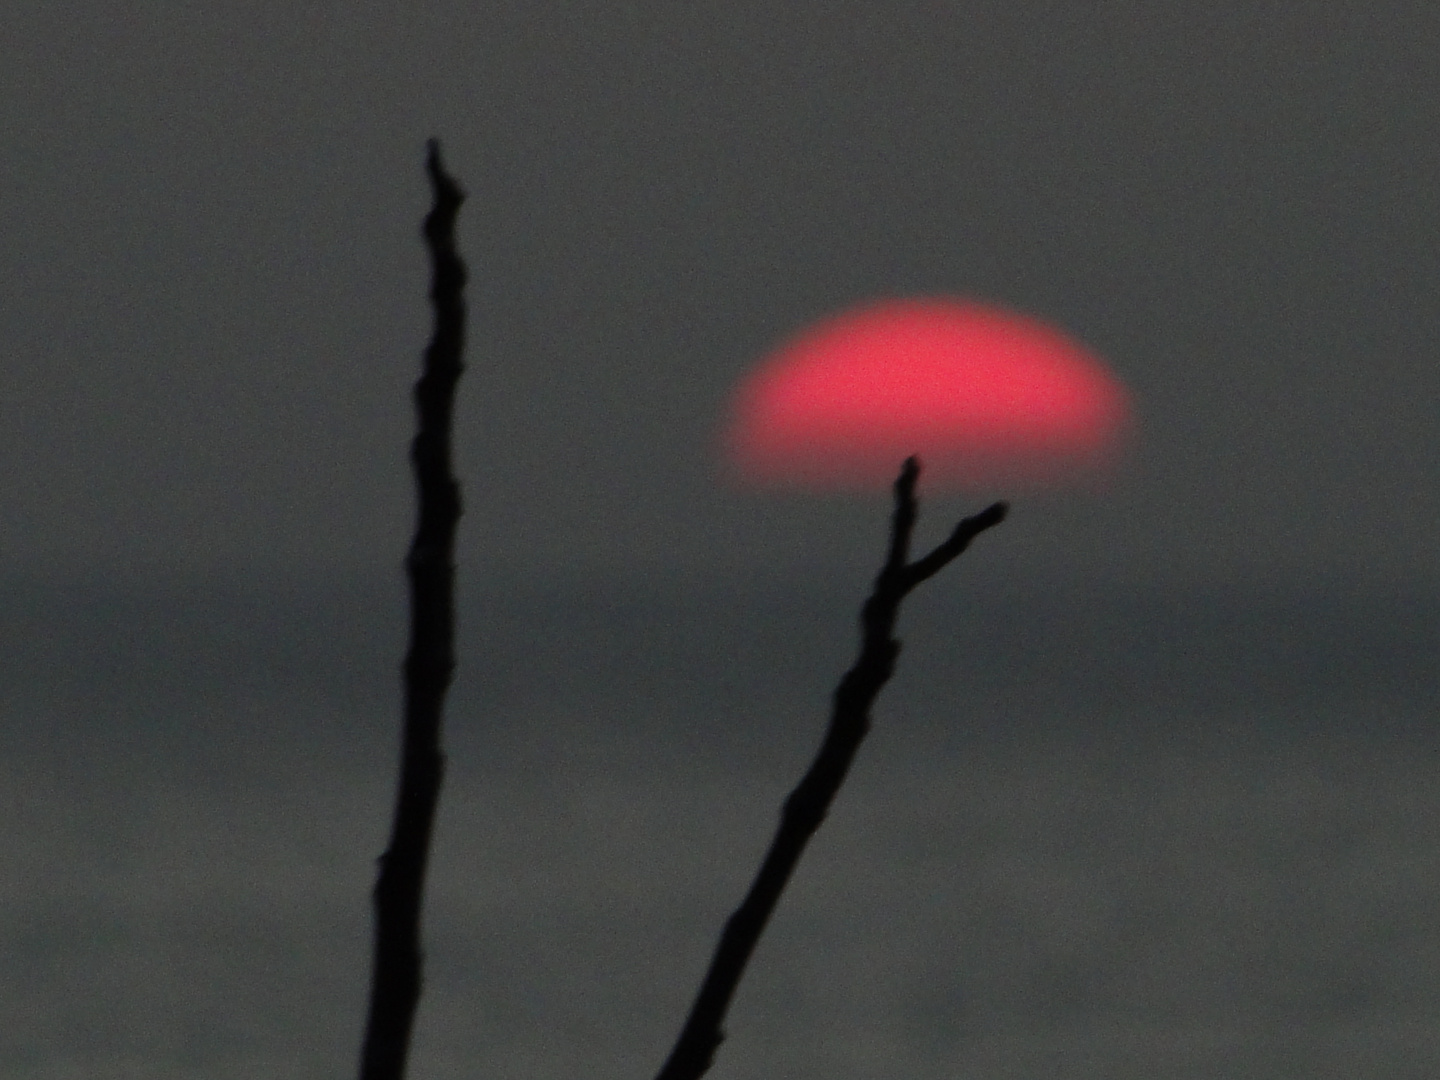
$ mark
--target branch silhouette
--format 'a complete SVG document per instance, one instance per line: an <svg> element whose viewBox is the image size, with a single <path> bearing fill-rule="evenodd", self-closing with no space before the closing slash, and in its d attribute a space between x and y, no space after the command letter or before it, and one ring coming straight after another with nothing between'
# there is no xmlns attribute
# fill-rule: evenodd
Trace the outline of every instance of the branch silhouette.
<svg viewBox="0 0 1440 1080"><path fill-rule="evenodd" d="M431 297L435 326L413 394L419 427L410 450L418 496L417 528L405 563L410 583L410 643L404 664L405 704L401 769L389 847L382 856L374 894L376 925L370 1000L359 1073L361 1080L400 1080L404 1075L413 1022L422 984L422 953L419 936L425 874L444 766L440 738L443 703L454 669L453 541L461 509L460 488L451 470L451 426L455 388L461 374L466 312L463 293L467 272L455 245L454 226L464 194L444 169L437 140L428 143L427 168L435 200L422 228L432 260Z"/></svg>
<svg viewBox="0 0 1440 1080"><path fill-rule="evenodd" d="M834 692L832 715L826 737L806 774L785 801L778 830L746 897L727 922L691 1012L657 1080L696 1080L707 1072L724 1037L724 1019L747 964L808 841L821 824L868 730L872 704L892 674L901 643L892 636L900 605L908 593L960 555L977 535L1003 521L1009 508L1001 502L959 522L949 537L931 552L914 562L908 561L910 541L918 510L915 489L920 469L917 457L907 459L894 486L895 502L888 555L861 613L862 641L859 655Z"/></svg>
<svg viewBox="0 0 1440 1080"><path fill-rule="evenodd" d="M422 228L431 257L434 330L414 392L418 427L410 452L418 493L417 527L405 562L410 584L410 642L404 664L405 703L400 776L389 845L381 857L373 897L376 915L372 978L359 1080L403 1080L422 981L420 931L425 875L444 767L440 736L444 699L454 672L454 538L461 511L460 489L451 467L451 435L454 395L463 367L466 268L455 245L455 222L465 194L443 168L438 141L431 139L426 163L434 200ZM815 760L784 803L779 828L745 899L729 918L689 1016L657 1080L696 1080L707 1072L724 1037L723 1022L744 970L808 841L821 824L868 730L872 704L891 675L901 646L893 631L904 596L960 555L977 535L1004 520L1008 506L1000 502L958 523L950 536L927 555L910 562L909 546L918 511L915 490L921 466L914 456L906 460L894 487L895 503L887 558L861 611L862 639L859 656L835 690L830 726Z"/></svg>

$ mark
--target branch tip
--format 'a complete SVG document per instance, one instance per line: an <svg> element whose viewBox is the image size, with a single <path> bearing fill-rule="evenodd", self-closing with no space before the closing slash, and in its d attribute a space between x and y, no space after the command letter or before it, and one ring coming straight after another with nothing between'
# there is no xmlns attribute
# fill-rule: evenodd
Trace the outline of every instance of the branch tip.
<svg viewBox="0 0 1440 1080"><path fill-rule="evenodd" d="M440 141L433 137L427 140L426 167L435 194L437 206L442 203L452 204L456 210L466 195L456 180L446 171L442 158Z"/></svg>
<svg viewBox="0 0 1440 1080"><path fill-rule="evenodd" d="M1008 515L1010 505L1004 501L997 501L980 513L973 517L979 529L987 529L1004 521Z"/></svg>
<svg viewBox="0 0 1440 1080"><path fill-rule="evenodd" d="M911 455L905 459L895 485L897 496L913 496L921 467L918 455Z"/></svg>

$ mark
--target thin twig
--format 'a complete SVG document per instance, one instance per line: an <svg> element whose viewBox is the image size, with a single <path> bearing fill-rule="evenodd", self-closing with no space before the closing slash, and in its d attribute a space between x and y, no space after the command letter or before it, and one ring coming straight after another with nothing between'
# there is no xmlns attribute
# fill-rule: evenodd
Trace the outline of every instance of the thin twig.
<svg viewBox="0 0 1440 1080"><path fill-rule="evenodd" d="M907 459L895 486L895 506L887 559L862 610L862 643L859 657L837 686L828 733L809 770L785 801L778 830L746 897L727 922L688 1019L657 1080L698 1080L710 1067L724 1034L723 1021L748 961L806 845L823 820L870 725L870 707L892 674L901 643L892 637L900 603L909 592L962 553L975 536L1005 519L1008 506L1000 502L959 523L948 539L918 561L908 562L909 545L917 513L915 488L920 468L917 458Z"/></svg>
<svg viewBox="0 0 1440 1080"><path fill-rule="evenodd" d="M410 646L404 663L405 707L401 770L389 848L382 856L374 896L376 925L371 994L359 1075L362 1080L400 1080L404 1075L413 1022L422 984L420 926L425 872L444 765L440 736L443 703L454 669L453 547L461 506L459 486L451 471L451 422L455 389L461 373L466 311L463 295L467 272L455 246L454 225L464 195L441 163L439 144L431 139L426 163L435 201L422 227L432 261L431 299L434 310L434 330L414 392L418 429L410 450L418 494L417 528L405 563L410 582Z"/></svg>

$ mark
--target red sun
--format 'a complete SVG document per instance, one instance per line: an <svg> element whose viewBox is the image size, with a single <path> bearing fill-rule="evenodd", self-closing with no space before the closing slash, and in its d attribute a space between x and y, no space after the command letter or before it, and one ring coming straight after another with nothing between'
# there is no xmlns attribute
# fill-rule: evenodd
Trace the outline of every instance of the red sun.
<svg viewBox="0 0 1440 1080"><path fill-rule="evenodd" d="M781 345L739 387L725 438L727 458L742 480L763 485L862 490L890 485L909 454L920 456L927 486L966 489L1045 486L1103 473L1117 458L1130 415L1127 393L1096 356L1061 332L1031 318L988 305L953 299L913 299L877 302L822 320Z"/></svg>

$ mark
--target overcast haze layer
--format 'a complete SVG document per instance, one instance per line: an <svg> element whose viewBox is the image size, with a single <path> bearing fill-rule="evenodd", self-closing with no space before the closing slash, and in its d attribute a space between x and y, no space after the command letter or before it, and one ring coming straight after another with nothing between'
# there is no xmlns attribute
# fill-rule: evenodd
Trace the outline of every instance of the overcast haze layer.
<svg viewBox="0 0 1440 1080"><path fill-rule="evenodd" d="M1422 3L849 3L827 4L252 3L232 8L13 0L0 21L0 416L5 826L0 914L0 1071L22 1078L334 1076L354 1067L369 944L367 889L389 816L404 625L403 554L412 520L409 390L427 334L423 142L437 135L468 194L459 232L471 270L471 336L455 431L462 484L460 660L414 1076L634 1076L659 1067L718 932L822 728L828 691L854 649L854 614L884 547L887 500L750 494L720 484L715 442L736 381L774 343L812 320L874 296L971 295L1054 322L1105 358L1134 394L1140 435L1125 471L1108 489L1017 500L1012 517L912 599L900 627L907 646L872 737L741 992L716 1077L1432 1077L1440 1067L1436 698L1440 236L1440 14ZM927 500L922 477L922 545L999 491Z"/></svg>
<svg viewBox="0 0 1440 1080"><path fill-rule="evenodd" d="M5 435L12 459L32 463L4 495L15 565L379 569L403 546L408 513L406 390L427 323L416 215L424 209L423 139L437 134L470 192L461 235L474 269L471 369L461 405L459 446L474 509L463 539L471 563L616 567L870 559L857 529L878 507L754 501L715 490L712 440L731 386L766 347L808 321L871 295L974 294L1056 322L1105 356L1136 393L1145 439L1131 482L1111 499L1019 516L1002 557L1032 568L1074 558L1075 530L1117 564L1127 574L1433 576L1429 540L1437 522L1434 333L1438 17L1421 4L788 5L425 5L253 4L223 11L96 3L84 14L21 1L7 15L3 93L9 102L4 197Z"/></svg>

